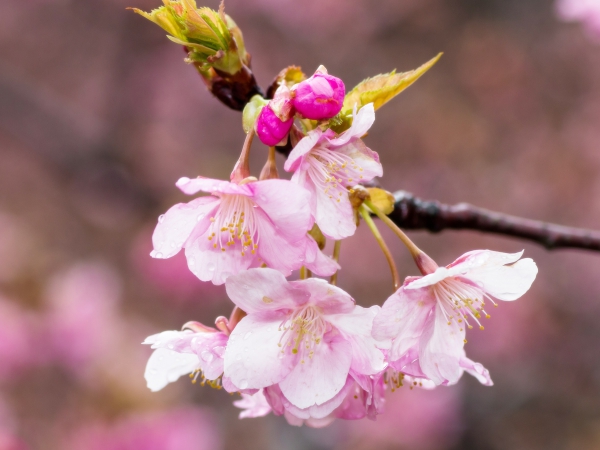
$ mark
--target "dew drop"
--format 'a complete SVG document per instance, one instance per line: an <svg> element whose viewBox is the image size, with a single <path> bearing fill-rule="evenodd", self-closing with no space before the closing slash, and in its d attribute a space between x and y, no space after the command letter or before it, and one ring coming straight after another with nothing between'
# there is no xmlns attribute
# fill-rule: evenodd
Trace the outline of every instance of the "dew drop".
<svg viewBox="0 0 600 450"><path fill-rule="evenodd" d="M237 362L238 361L241 360L241 356L239 353L236 357Z"/></svg>
<svg viewBox="0 0 600 450"><path fill-rule="evenodd" d="M188 261L188 265L191 266L195 266L195 260L192 258L191 257Z"/></svg>
<svg viewBox="0 0 600 450"><path fill-rule="evenodd" d="M246 348L245 346L244 351L246 354L249 350L249 348L247 347Z"/></svg>
<svg viewBox="0 0 600 450"><path fill-rule="evenodd" d="M175 348L174 347L174 345L172 344L168 344L168 348L171 349Z"/></svg>
<svg viewBox="0 0 600 450"><path fill-rule="evenodd" d="M165 215L163 214L159 216L158 221L159 223L163 223L165 218Z"/></svg>
<svg viewBox="0 0 600 450"><path fill-rule="evenodd" d="M244 339L245 340L249 338L251 336L252 332L250 331L248 331L244 336L243 340Z"/></svg>
<svg viewBox="0 0 600 450"><path fill-rule="evenodd" d="M192 344L195 344L197 340L197 337L194 337L191 341Z"/></svg>
<svg viewBox="0 0 600 450"><path fill-rule="evenodd" d="M224 355L225 351L225 347L221 346L217 346L213 348L213 352L218 356L221 357Z"/></svg>
<svg viewBox="0 0 600 450"><path fill-rule="evenodd" d="M162 356L158 358L158 361L163 361L164 358Z"/></svg>
<svg viewBox="0 0 600 450"><path fill-rule="evenodd" d="M200 213L197 217L197 221L199 221L201 220L205 217L205 213Z"/></svg>
<svg viewBox="0 0 600 450"><path fill-rule="evenodd" d="M240 389L246 389L248 386L248 381L246 380L241 380L239 384Z"/></svg>
<svg viewBox="0 0 600 450"><path fill-rule="evenodd" d="M209 263L207 266L208 271L213 272L214 272L215 268L215 267L214 263Z"/></svg>
<svg viewBox="0 0 600 450"><path fill-rule="evenodd" d="M214 355L210 352L209 351L205 351L201 353L201 357L204 361L209 362L210 362L214 359Z"/></svg>

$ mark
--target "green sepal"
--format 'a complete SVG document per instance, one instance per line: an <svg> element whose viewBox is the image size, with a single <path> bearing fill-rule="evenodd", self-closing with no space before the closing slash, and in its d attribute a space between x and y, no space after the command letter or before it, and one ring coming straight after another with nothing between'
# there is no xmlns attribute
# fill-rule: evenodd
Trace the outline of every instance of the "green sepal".
<svg viewBox="0 0 600 450"><path fill-rule="evenodd" d="M269 102L259 95L254 95L251 99L245 106L242 114L243 128L245 133L247 133L254 128L257 119L262 109L262 108Z"/></svg>

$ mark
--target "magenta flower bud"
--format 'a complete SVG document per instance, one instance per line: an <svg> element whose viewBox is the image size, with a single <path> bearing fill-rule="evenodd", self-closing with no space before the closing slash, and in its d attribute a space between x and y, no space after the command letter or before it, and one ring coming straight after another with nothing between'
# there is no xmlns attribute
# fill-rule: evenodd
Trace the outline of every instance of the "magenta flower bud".
<svg viewBox="0 0 600 450"><path fill-rule="evenodd" d="M268 103L261 111L256 122L256 132L261 142L268 146L274 146L280 143L288 134L293 124L293 116L283 122L273 111Z"/></svg>
<svg viewBox="0 0 600 450"><path fill-rule="evenodd" d="M339 113L342 108L345 94L345 87L342 80L328 74L325 68L322 66L317 70L313 76L298 84L294 88L295 96L293 99L293 105L297 112L307 119L316 120L328 119Z"/></svg>

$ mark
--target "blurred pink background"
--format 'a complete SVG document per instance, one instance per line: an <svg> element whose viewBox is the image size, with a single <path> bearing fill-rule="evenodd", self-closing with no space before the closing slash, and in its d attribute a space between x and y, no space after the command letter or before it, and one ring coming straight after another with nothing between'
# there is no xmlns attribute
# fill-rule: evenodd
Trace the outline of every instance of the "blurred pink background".
<svg viewBox="0 0 600 450"><path fill-rule="evenodd" d="M496 386L488 388L465 376L457 386L430 391L399 391L388 396L388 412L376 422L338 422L323 430L290 427L279 417L239 420L232 396L182 380L153 395L146 387L142 372L151 350L140 344L144 337L196 319L208 323L231 309L223 288L200 283L187 271L184 259L152 260L150 236L159 214L186 198L173 185L180 176L227 178L244 141L240 114L222 107L205 89L194 69L182 63L183 51L166 39L162 30L124 8L131 5L147 10L159 6L159 0L4 0L0 8L0 449L214 450L245 449L417 449L598 449L600 438L600 254L580 251L548 252L533 244L472 232L410 233L419 245L444 265L470 249L487 248L509 252L522 250L537 261L541 273L528 295L493 311L485 330L469 333L468 353L489 368ZM322 63L351 87L365 77L394 69L411 70L443 50L443 59L410 89L380 111L366 143L379 153L384 166L383 185L390 190L405 189L423 198L453 203L464 201L495 210L563 224L600 229L600 42L593 16L542 0L283 0L227 0L227 11L243 30L256 75L264 88L285 65L297 64L310 74ZM367 230L363 227L342 246L340 284L363 305L381 304L390 293L391 282L386 262ZM407 253L385 229L403 276L416 273ZM266 149L256 145L251 166L257 174L266 156ZM206 6L217 8L217 0L207 0Z"/></svg>

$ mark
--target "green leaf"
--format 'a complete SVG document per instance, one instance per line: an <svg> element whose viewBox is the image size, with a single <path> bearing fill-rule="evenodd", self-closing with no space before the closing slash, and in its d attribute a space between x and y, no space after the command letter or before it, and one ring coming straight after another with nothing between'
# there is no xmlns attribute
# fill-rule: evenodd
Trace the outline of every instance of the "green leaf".
<svg viewBox="0 0 600 450"><path fill-rule="evenodd" d="M395 70L386 74L381 74L365 80L360 83L345 96L343 107L339 115L343 123L333 129L339 132L348 128L351 124L353 108L356 103L358 109L369 103L373 103L375 111L411 85L434 65L441 58L442 52L432 59L418 68L409 72L397 73Z"/></svg>

